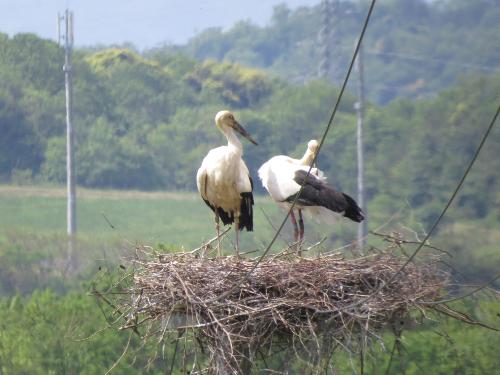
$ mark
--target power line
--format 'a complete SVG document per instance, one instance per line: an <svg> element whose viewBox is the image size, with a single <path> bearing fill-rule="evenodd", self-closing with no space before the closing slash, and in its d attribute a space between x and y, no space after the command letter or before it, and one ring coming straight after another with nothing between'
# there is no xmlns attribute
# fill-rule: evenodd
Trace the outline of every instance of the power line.
<svg viewBox="0 0 500 375"><path fill-rule="evenodd" d="M320 152L324 142L329 132L338 109L352 71L357 56L376 2L376 0L372 0L366 17L347 72L342 85L327 125L319 143L317 151L310 165L305 179L300 189L290 207L282 222L276 231L275 234L266 248L263 253L255 263L251 269L246 273L236 285L234 285L227 291L209 301L210 302L216 301L221 299L233 292L237 288L252 274L268 253L275 242L288 219L292 210L295 206L298 199L303 190L305 183ZM203 301L203 303L207 303L207 301Z"/></svg>
<svg viewBox="0 0 500 375"><path fill-rule="evenodd" d="M500 70L500 67L496 67L492 66L461 61L454 59L448 59L418 55L406 52L382 52L372 48L373 49L365 49L364 53L368 55L393 57L405 60L409 60L421 62L437 62L444 63L448 65L455 65L468 68L474 68L487 71L495 72ZM344 50L351 50L351 47L345 44L338 47Z"/></svg>
<svg viewBox="0 0 500 375"><path fill-rule="evenodd" d="M312 161L305 179L299 191L296 195L294 200L283 221L277 230L274 236L262 255L250 271L246 277L253 271L267 254L274 243L285 224L299 197L303 190L306 180L310 173L314 164L315 164L327 136L331 127L347 85L349 79L354 66L355 61L359 51L361 43L363 39L376 2L376 0L372 0L371 4L364 22L362 30L359 37L346 75L342 85L327 125L319 143L317 151Z"/></svg>
<svg viewBox="0 0 500 375"><path fill-rule="evenodd" d="M500 72L500 66L497 67L466 62L462 61L458 61L455 59L445 59L433 57L429 57L412 54L404 52L381 52L374 49L366 49L365 47L364 52L365 55L394 57L399 59L425 63L436 62L442 63L447 65L463 67L464 68L479 70L485 72ZM406 85L397 85L391 86L378 83L371 83L370 87L374 88L387 89L394 91L398 90ZM310 74L303 74L291 80L295 82L303 83L315 77ZM346 45L339 45L335 48L352 51L352 47Z"/></svg>
<svg viewBox="0 0 500 375"><path fill-rule="evenodd" d="M480 143L473 156L470 162L460 180L438 218L435 221L429 230L425 237L421 242L417 248L413 253L394 275L389 280L386 285L390 284L403 270L414 258L423 247L430 237L439 223L442 219L451 205L462 186L470 171L481 151L497 119L500 112L500 106L499 106L488 127L482 138Z"/></svg>
<svg viewBox="0 0 500 375"><path fill-rule="evenodd" d="M438 62L447 64L451 65L455 65L470 68L475 68L494 72L500 70L500 67L494 67L490 66L471 63L463 62L454 60L445 59L430 57L422 57L422 56L405 53L393 52L380 52L373 50L367 50L366 53L372 55L395 57L408 60L431 62Z"/></svg>
<svg viewBox="0 0 500 375"><path fill-rule="evenodd" d="M395 279L400 274L422 249L444 216L451 205L462 186L471 169L478 157L497 119L500 112L500 104L497 109L474 154L460 180L439 216L435 221L427 233L424 239L422 240L417 248L407 260L386 283L381 284L379 288L365 299L349 306L345 307L347 309L364 303L371 299L386 287L392 283Z"/></svg>

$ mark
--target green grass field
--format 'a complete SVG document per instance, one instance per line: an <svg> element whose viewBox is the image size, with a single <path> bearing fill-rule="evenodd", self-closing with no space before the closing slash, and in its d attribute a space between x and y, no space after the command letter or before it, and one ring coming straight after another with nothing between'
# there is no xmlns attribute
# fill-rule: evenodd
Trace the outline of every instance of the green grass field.
<svg viewBox="0 0 500 375"><path fill-rule="evenodd" d="M78 237L87 240L109 241L124 240L130 242L150 245L163 244L189 249L197 247L215 235L215 231L212 213L196 193L172 193L116 191L102 191L79 189L77 193L77 223ZM66 207L65 190L60 188L17 187L3 186L0 191L0 234L15 232L21 234L25 233L63 236L66 232ZM285 212L277 207L268 197L257 197L254 218L255 232L241 232L242 250L252 250L265 247L274 234L273 227L278 227L284 217ZM318 240L328 228L322 227L318 232L315 222L313 227L311 221L306 221L310 242ZM291 240L291 227L287 224L277 242L277 246L285 247L285 240ZM226 238L226 248L231 248L235 233L231 232Z"/></svg>
<svg viewBox="0 0 500 375"><path fill-rule="evenodd" d="M193 250L215 236L213 214L196 193L145 192L78 189L77 212L77 245L73 256L77 263L79 272L95 271L102 265L115 265L131 255L136 245L148 245L157 248ZM51 188L0 186L0 262L13 265L10 271L22 279L27 275L36 275L42 280L53 274L56 279L64 278L69 257L66 230L66 209L65 188ZM482 223L457 222L438 231L432 238L432 244L449 251L452 257L446 260L467 279L483 282L493 277L499 258L497 248L500 232L495 226L489 227ZM240 232L240 246L242 252L252 252L250 256L258 256L266 248L286 214L266 196L258 196L256 200L254 215L254 232ZM306 248L326 237L324 242L308 255L313 256L316 252L341 248L355 239L356 224L346 220L339 220L334 226L322 225L306 216ZM394 230L402 233L412 241L417 234L404 228L420 228L414 222L407 223L403 214L391 220L379 231L389 233ZM292 226L287 222L271 251L283 250L292 240ZM224 254L234 254L235 233L232 229L225 237L222 246ZM368 243L381 249L387 247L377 236L369 236ZM30 281L21 290L30 290L37 285L50 285L49 281ZM342 248L342 252L348 256L352 254L350 249ZM376 228L378 224L372 220L369 228ZM80 279L88 279L87 275L82 275ZM427 253L425 249L420 255Z"/></svg>

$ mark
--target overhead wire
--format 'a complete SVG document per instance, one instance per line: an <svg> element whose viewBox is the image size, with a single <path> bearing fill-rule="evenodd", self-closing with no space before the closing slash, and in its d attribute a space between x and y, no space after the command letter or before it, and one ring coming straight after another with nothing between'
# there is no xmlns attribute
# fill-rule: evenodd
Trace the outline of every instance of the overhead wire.
<svg viewBox="0 0 500 375"><path fill-rule="evenodd" d="M316 152L313 159L310 164L306 177L303 182L280 226L279 226L270 242L263 253L254 265L249 271L245 278L249 276L254 271L258 265L264 258L270 250L275 242L297 202L303 190L308 177L310 174L312 169L315 164L319 154L329 132L338 109L352 71L357 56L375 5L376 0L372 0L359 37L347 72L330 116L329 120L322 136Z"/></svg>
<svg viewBox="0 0 500 375"><path fill-rule="evenodd" d="M424 246L442 219L453 202L456 196L461 188L478 157L497 119L500 112L500 105L499 105L490 123L481 140L479 145L476 150L470 162L453 192L442 211L429 230L424 238L420 243L416 250L412 254L394 275L389 280L387 284L390 284L416 256Z"/></svg>
<svg viewBox="0 0 500 375"><path fill-rule="evenodd" d="M499 105L474 154L461 178L440 214L415 250L387 282L382 284L377 290L365 299L345 308L354 307L371 299L383 289L394 281L422 249L425 245L447 212L461 188L480 153L495 124L500 112L500 105ZM328 123L319 145L318 150L313 159L309 168L306 178L310 173L314 165L331 126L350 75L370 18L376 0L372 2L359 38L347 73ZM255 269L267 254L274 243L295 205L303 189L305 182L304 181L284 219L270 243L262 255L251 270L242 279L246 279ZM495 276L494 280L498 279Z"/></svg>
<svg viewBox="0 0 500 375"><path fill-rule="evenodd" d="M435 57L431 57L414 54L406 52L397 52L379 51L373 48L369 49L365 49L364 52L367 55L380 56L391 57L404 60L423 62L427 63L434 62L439 63L443 63L447 65L453 65L462 67L467 68L475 69L492 72L496 72L500 70L500 66L495 66L480 64L453 59L453 60ZM345 45L339 45L337 48L345 50L351 50L352 47Z"/></svg>
<svg viewBox="0 0 500 375"><path fill-rule="evenodd" d="M495 113L478 146L475 151L473 156L457 185L440 214L431 227L423 239L414 251L395 273L392 276L388 281L383 283L371 294L364 299L343 308L348 309L357 306L370 300L396 279L421 250L425 246L427 242L453 202L479 155L500 113L500 104ZM495 281L497 278L496 276L491 282Z"/></svg>
<svg viewBox="0 0 500 375"><path fill-rule="evenodd" d="M267 255L275 242L288 219L300 196L304 188L305 183L314 165L329 132L347 86L357 56L362 42L363 40L377 0L372 0L368 11L364 21L363 26L357 41L347 72L325 129L320 141L318 148L310 165L305 178L288 211L280 225L275 232L273 237L261 256L257 259L252 267L241 279L237 284L233 285L230 289L209 301L211 302L222 299L238 288L255 270ZM208 301L200 301L200 303L205 303Z"/></svg>
<svg viewBox="0 0 500 375"><path fill-rule="evenodd" d="M244 275L240 281L226 292L213 299L218 300L228 295L238 287L248 278L268 254L280 233L297 202L303 190L306 181L314 165L333 123L337 111L345 90L357 56L376 2L376 0L372 0L359 37L346 75L325 130L322 136L316 153L310 165L305 179L301 186L283 220L277 229L273 237L261 256L257 260L251 269ZM351 308L369 300L394 281L422 249L450 207L476 161L497 119L500 112L500 107L499 105L473 156L457 185L442 211L431 227L422 241L408 258L387 282L383 283L376 291L363 300L344 308Z"/></svg>

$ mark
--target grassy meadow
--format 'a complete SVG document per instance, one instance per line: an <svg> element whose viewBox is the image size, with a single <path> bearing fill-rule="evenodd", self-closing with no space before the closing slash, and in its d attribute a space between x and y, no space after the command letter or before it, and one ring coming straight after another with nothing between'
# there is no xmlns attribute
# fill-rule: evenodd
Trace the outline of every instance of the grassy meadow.
<svg viewBox="0 0 500 375"><path fill-rule="evenodd" d="M121 241L131 244L162 245L188 249L197 247L215 235L215 231L212 213L196 193L188 192L151 192L77 189L77 225L78 239L88 242L112 242ZM49 188L1 186L0 191L0 234L64 236L66 232L66 201L64 188ZM278 227L285 216L285 211L279 208L267 197L257 197L254 209L255 232L242 232L240 238L243 251L248 251L265 248L274 233L273 227ZM315 222L306 217L305 222L307 239L312 243L318 241L325 235L329 238L333 229ZM277 246L283 248L291 239L292 229L288 222L277 242ZM348 236L353 236L356 224L346 223L339 223L339 230ZM234 233L230 232L226 239L225 248L230 249L234 247Z"/></svg>
<svg viewBox="0 0 500 375"><path fill-rule="evenodd" d="M210 234L211 227L204 228L204 219L208 219L208 215L192 194L179 194L163 196L161 194L125 193L114 191L102 192L84 190L77 193L77 230L79 238L90 238L102 240L115 240L119 238L130 241L150 244L155 243L181 244L186 240L190 246L198 243L189 233L201 234L200 241ZM0 190L0 210L5 213L0 219L1 231L15 231L29 233L64 234L66 230L66 200L63 189L13 189L5 188Z"/></svg>

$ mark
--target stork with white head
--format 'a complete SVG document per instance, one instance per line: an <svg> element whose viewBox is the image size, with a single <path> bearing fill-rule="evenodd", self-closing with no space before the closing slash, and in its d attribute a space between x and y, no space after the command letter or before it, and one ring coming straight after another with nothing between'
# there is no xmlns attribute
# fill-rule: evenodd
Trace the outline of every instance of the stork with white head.
<svg viewBox="0 0 500 375"><path fill-rule="evenodd" d="M310 140L305 155L300 159L296 159L283 155L274 156L260 167L258 173L263 185L270 195L272 199L287 208L296 200L295 208L298 212L299 220L299 228L293 210L290 214L292 223L294 227L294 240L300 244L304 237L304 227L302 215L303 210L307 211L314 217L329 221L339 215L344 216L356 222L361 222L364 218L363 212L352 197L342 192L337 191L327 182L323 172L314 166L308 175L309 169L316 155L319 145L316 140ZM298 195L303 184L302 192Z"/></svg>
<svg viewBox="0 0 500 375"><path fill-rule="evenodd" d="M245 129L240 125L231 112L225 110L217 113L215 117L216 126L225 136L228 142L227 146L220 146L209 151L197 173L197 186L203 200L214 212L218 242L217 247L217 252L220 256L220 235L219 218L225 226L235 222L236 236L236 250L239 257L239 241L238 232L244 228L248 231L253 231L253 183L246 165L242 159L243 150L242 145L235 133L239 133L255 145L258 144Z"/></svg>

